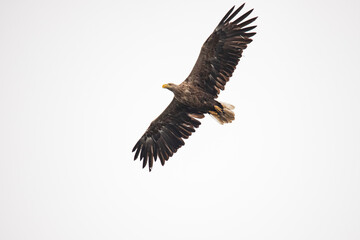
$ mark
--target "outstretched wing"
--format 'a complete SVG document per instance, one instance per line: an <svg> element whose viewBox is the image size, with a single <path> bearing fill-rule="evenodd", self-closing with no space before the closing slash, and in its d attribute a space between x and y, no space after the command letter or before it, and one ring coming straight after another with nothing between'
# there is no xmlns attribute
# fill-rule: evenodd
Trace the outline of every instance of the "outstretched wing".
<svg viewBox="0 0 360 240"><path fill-rule="evenodd" d="M179 102L174 98L165 110L152 122L147 130L135 145L132 151L136 151L134 159L135 161L140 155L140 160L143 160L143 169L149 162L149 171L151 171L153 164L153 160L157 161L157 156L160 160L162 165L182 146L185 145L183 139L187 139L201 123L194 118L204 118L203 114L194 109L189 108Z"/></svg>
<svg viewBox="0 0 360 240"><path fill-rule="evenodd" d="M200 54L192 71L184 83L193 85L204 89L216 98L220 91L224 89L226 83L232 75L238 63L243 51L252 40L251 37L257 33L253 32L249 32L257 26L247 26L255 21L257 17L244 21L250 14L253 10L248 11L232 22L230 22L241 10L244 6L244 4L234 11L234 6L230 9L220 22L216 28L203 45Z"/></svg>

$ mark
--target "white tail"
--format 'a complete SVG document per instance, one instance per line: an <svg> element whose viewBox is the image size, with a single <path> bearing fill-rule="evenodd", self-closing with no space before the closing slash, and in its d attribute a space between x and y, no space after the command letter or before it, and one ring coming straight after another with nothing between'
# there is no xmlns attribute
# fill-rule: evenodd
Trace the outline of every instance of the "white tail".
<svg viewBox="0 0 360 240"><path fill-rule="evenodd" d="M223 108L222 111L209 111L210 115L214 117L220 124L229 123L231 123L235 118L235 113L232 111L235 107L233 105L226 103L220 102Z"/></svg>

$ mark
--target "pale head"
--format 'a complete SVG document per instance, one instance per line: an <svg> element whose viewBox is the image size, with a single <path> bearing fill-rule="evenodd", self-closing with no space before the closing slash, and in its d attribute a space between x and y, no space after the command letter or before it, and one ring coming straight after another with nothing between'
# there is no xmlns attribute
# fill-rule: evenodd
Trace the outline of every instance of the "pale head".
<svg viewBox="0 0 360 240"><path fill-rule="evenodd" d="M167 84L162 85L162 88L165 88L171 91L173 91L179 86L173 83L169 83Z"/></svg>

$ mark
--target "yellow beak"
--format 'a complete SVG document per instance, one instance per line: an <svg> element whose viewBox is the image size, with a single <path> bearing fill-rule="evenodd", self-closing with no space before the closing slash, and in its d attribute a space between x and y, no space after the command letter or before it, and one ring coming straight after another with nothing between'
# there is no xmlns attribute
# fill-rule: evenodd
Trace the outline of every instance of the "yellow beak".
<svg viewBox="0 0 360 240"><path fill-rule="evenodd" d="M163 83L162 88L169 88L169 85L168 84L164 84Z"/></svg>

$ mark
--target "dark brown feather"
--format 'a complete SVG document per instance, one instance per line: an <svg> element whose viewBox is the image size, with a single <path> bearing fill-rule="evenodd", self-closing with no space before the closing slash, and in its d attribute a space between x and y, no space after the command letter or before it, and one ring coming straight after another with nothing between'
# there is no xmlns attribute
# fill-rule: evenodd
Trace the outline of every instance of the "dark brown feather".
<svg viewBox="0 0 360 240"><path fill-rule="evenodd" d="M230 9L221 20L218 25L202 46L201 51L196 63L187 79L177 87L186 87L192 89L201 89L200 93L204 94L213 100L217 97L221 90L224 90L226 84L232 75L242 55L243 51L252 40L251 37L255 35L255 32L249 32L257 26L248 26L255 21L256 17L246 20L253 10L248 11L233 21L231 22L239 13L245 5L243 4L234 11L235 6ZM208 110L198 109L194 105L182 103L175 98L172 101L168 106L150 125L146 131L136 144L132 150L135 154L134 159L140 158L144 167L148 164L150 172L154 162L158 157L162 165L184 144L184 139L187 139L201 123L196 119L201 119Z"/></svg>
<svg viewBox="0 0 360 240"><path fill-rule="evenodd" d="M235 7L234 5L226 14L219 23L218 25L224 24L223 23L231 13Z"/></svg>
<svg viewBox="0 0 360 240"><path fill-rule="evenodd" d="M243 9L244 4L233 12L234 7L230 9L203 45L200 54L194 67L190 74L186 80L187 84L191 84L195 87L201 87L216 98L220 91L224 89L226 83L232 75L242 55L243 51L252 40L250 37L254 36L256 32L246 33L256 27L256 26L245 27L257 20L257 17L246 20L245 19L252 13L253 9L248 11L232 22L230 21ZM216 81L219 77L220 81Z"/></svg>
<svg viewBox="0 0 360 240"><path fill-rule="evenodd" d="M150 172L153 166L153 161L159 157L161 164L164 165L166 160L168 160L179 148L185 144L183 140L189 137L201 123L194 117L201 118L205 115L196 110L188 108L179 102L174 98L173 100L160 116L152 122L147 130L135 145L132 152L136 151L134 160L136 160L140 154L140 158L143 162L143 168L148 164Z"/></svg>

